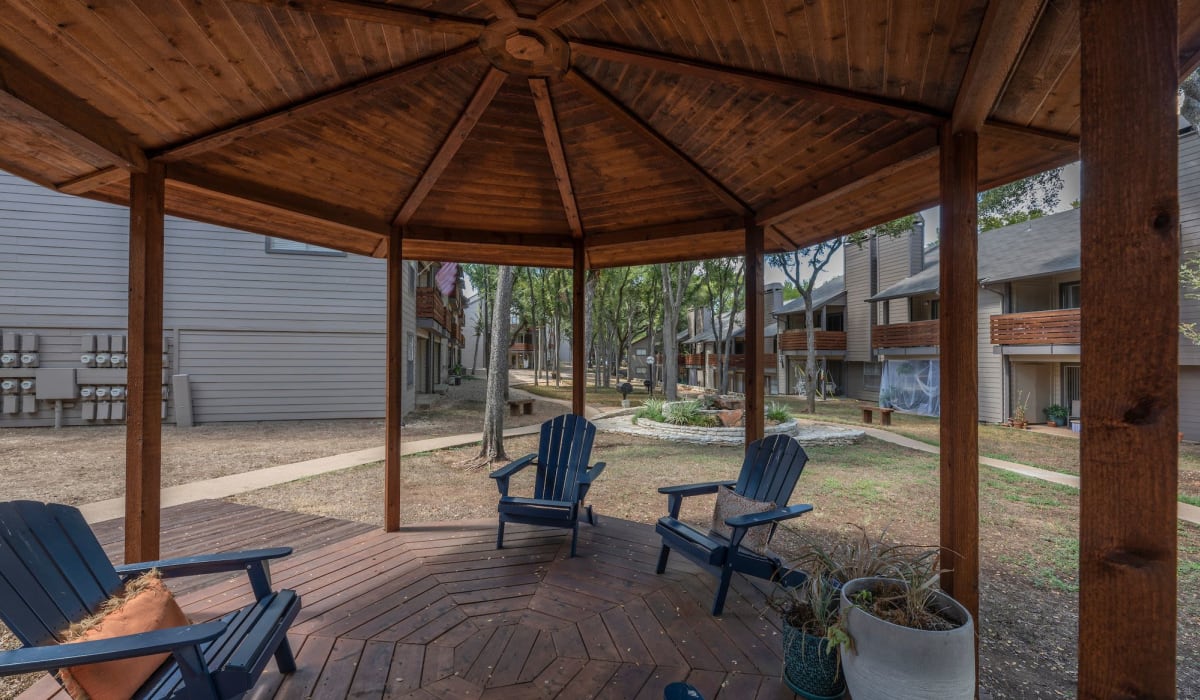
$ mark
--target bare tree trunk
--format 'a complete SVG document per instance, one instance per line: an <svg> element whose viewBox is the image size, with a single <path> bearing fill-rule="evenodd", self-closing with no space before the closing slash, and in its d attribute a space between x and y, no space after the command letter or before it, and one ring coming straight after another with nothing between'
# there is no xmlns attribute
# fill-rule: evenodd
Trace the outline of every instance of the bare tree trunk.
<svg viewBox="0 0 1200 700"><path fill-rule="evenodd" d="M594 348L593 330L594 300L597 283L596 272L589 270L586 274L584 301L584 319L583 340L586 344L585 351L585 367L573 367L573 381L585 382L587 375L586 361L593 359L597 373L596 378L596 386L599 386L599 356L592 358ZM580 329L576 329L577 334Z"/></svg>
<svg viewBox="0 0 1200 700"><path fill-rule="evenodd" d="M687 276L684 265L661 264L660 268L663 294L662 338L663 342L663 394L668 401L678 401L678 359L679 349L677 333L680 309Z"/></svg>
<svg viewBox="0 0 1200 700"><path fill-rule="evenodd" d="M816 386L817 382L814 316L812 305L811 283L807 291L804 295L805 305L806 338L807 344L805 375L805 387L807 398L807 410L809 414L815 414L816 404Z"/></svg>
<svg viewBox="0 0 1200 700"><path fill-rule="evenodd" d="M504 416L508 386L508 352L510 341L509 311L511 307L514 270L511 266L501 266L499 270L495 302L493 308L491 351L488 371L484 422L481 447L478 458L481 462L486 463L507 459L503 444Z"/></svg>

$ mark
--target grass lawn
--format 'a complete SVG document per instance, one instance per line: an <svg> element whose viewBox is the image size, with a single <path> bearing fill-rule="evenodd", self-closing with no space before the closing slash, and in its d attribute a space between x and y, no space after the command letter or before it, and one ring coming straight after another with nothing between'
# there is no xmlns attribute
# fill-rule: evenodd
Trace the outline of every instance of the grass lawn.
<svg viewBox="0 0 1200 700"><path fill-rule="evenodd" d="M980 624L983 686L996 698L1057 697L1074 695L1077 608L1078 494L1072 489L985 467L981 469L982 610ZM876 531L886 528L900 541L915 543L937 542L937 457L868 439L858 445L808 448L810 460L792 501L813 503L816 510L778 533L772 547L785 554L794 549L797 532L832 538L857 523ZM741 448L678 444L604 432L597 436L593 457L609 465L590 498L600 516L617 517L650 524L665 513L665 498L656 492L658 486L735 477L740 464ZM403 469L402 514L406 522L495 517L496 489L484 470L466 470L458 465L475 454L473 447L406 456ZM370 465L239 496L236 501L378 523L382 467ZM1179 530L1179 696L1200 698L1200 528L1184 524ZM711 515L710 497L687 500L683 516L694 523L704 523ZM534 437L506 440L510 458L535 450ZM901 415L898 428L910 421ZM514 484L514 493L528 484Z"/></svg>
<svg viewBox="0 0 1200 700"><path fill-rule="evenodd" d="M1075 475L1079 475L1079 442L1074 438L987 424L979 424L979 449L981 455ZM1179 500L1200 507L1200 443L1182 443L1179 449ZM939 424L936 418L897 413L892 413L892 426L872 425L933 445L940 444ZM818 401L816 414L812 418L823 421L861 425L860 402L845 400ZM793 397L768 397L768 401L775 401L789 405L797 415L804 415L807 405L804 400Z"/></svg>

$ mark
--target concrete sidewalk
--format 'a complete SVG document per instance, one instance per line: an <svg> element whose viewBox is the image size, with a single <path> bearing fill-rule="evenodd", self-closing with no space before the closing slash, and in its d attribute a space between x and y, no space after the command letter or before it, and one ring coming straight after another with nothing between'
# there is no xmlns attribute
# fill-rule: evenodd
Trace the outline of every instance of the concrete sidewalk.
<svg viewBox="0 0 1200 700"><path fill-rule="evenodd" d="M168 507L205 499L219 499L283 483L384 460L384 447L377 447L333 456L261 469L165 488L161 494L161 507ZM402 443L402 455L411 455L481 442L482 433L473 433L406 442ZM115 498L79 506L88 523L92 523L124 517L124 498ZM540 429L539 424L504 430L504 436L509 437L536 434Z"/></svg>

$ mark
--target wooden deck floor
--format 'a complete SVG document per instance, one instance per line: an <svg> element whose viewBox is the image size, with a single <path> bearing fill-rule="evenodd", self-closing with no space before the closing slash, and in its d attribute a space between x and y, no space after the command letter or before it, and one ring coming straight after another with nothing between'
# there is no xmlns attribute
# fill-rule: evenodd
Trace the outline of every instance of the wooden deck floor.
<svg viewBox="0 0 1200 700"><path fill-rule="evenodd" d="M300 670L285 678L270 668L248 698L276 698L661 698L666 683L687 679L710 699L793 698L780 679L780 639L774 616L762 617L763 591L737 576L723 618L709 616L714 581L681 558L673 557L667 574L658 577L653 570L659 543L650 526L601 517L601 526L581 529L580 556L570 560L567 531L509 526L505 550L494 550L495 521L433 523L390 534L353 523L209 501L184 513L172 513L164 534L164 552L172 555L191 551L241 548L248 536L256 544L293 544L298 553L272 566L275 585L298 590L304 606L291 632ZM247 602L251 597L242 577L177 588L183 607L195 620L215 616ZM48 677L22 696L23 700L51 697L57 687Z"/></svg>

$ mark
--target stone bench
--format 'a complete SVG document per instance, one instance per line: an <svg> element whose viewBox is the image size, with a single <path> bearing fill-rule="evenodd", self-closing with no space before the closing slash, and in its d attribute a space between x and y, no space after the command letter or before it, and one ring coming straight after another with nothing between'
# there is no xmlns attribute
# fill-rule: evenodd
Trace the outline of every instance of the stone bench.
<svg viewBox="0 0 1200 700"><path fill-rule="evenodd" d="M508 400L507 403L510 410L510 415L517 416L523 414L532 415L534 399L515 399L513 400Z"/></svg>

